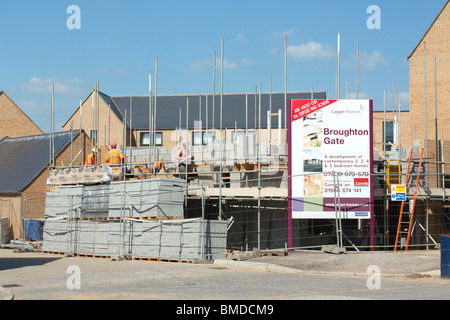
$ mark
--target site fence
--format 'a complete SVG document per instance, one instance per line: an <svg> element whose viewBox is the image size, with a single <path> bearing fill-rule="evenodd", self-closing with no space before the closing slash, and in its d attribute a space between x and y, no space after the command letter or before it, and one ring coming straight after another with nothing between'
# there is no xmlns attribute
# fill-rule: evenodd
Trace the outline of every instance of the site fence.
<svg viewBox="0 0 450 320"><path fill-rule="evenodd" d="M378 250L394 250L400 212L402 201L392 201L385 185L387 178L384 173L374 174L370 188L374 188L372 219L346 219L346 212L340 209L338 205L334 209L335 215L331 218L317 218L313 219L291 218L289 211L289 201L286 186L286 196L271 195L269 191L281 188L273 186L273 180L278 181L276 185L287 186L287 174L275 177L267 177L255 176L253 171L245 172L247 179L242 180L242 176L237 186L234 181L216 180L210 183L203 183L194 176L199 173L187 172L185 187L178 190L179 197L173 200L174 192L162 190L148 194L141 194L120 189L113 191L105 189L98 193L61 196L57 203L59 216L46 216L46 220L66 218L66 227L69 231L77 226L73 218L115 220L119 222L117 244L117 254L124 253L127 241L121 230L125 230L127 219L147 217L154 219L164 219L175 216L179 219L198 219L202 222L214 220L226 221L226 248L227 252L238 251L293 249L320 250L323 246L334 245L355 251ZM445 196L427 193L424 188L417 198L414 211L409 249L425 250L438 248L441 235L450 233L450 206ZM9 216L12 223L20 221L21 239L25 241L33 241L31 235L36 236L34 232L29 233L30 221L43 221L36 218L39 211L51 209L48 197L22 197L22 206L20 210L11 208L11 202L1 201L2 216ZM304 197L304 205L319 213L324 207L312 198ZM414 184L408 188L404 212L410 212L414 190ZM338 181L334 188L337 192L334 200L338 203L339 187ZM209 253L209 258L214 258L217 253L199 252L201 256ZM406 238L400 238L400 249L404 248ZM160 201L152 211L149 208L155 205L155 196ZM177 210L181 208L181 214L175 214L174 207L178 205ZM129 181L124 179L123 184L130 184L139 180ZM19 219L10 213L20 211ZM419 180L419 185L423 185L424 174ZM246 194L250 190L254 190L253 196ZM71 251L70 243L66 243L67 250ZM220 175L214 169L211 174ZM158 175L154 174L151 179L157 179ZM28 227L28 233L23 231ZM199 235L202 241L204 235ZM114 208L110 205L114 201Z"/></svg>

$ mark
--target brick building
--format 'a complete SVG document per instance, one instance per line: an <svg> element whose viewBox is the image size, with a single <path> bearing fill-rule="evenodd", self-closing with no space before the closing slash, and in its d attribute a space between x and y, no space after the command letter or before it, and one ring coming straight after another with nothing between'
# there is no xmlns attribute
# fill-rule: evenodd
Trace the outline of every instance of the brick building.
<svg viewBox="0 0 450 320"><path fill-rule="evenodd" d="M13 137L28 136L28 135L43 134L43 131L22 111L4 91L0 91L0 139L6 136L13 138Z"/></svg>
<svg viewBox="0 0 450 320"><path fill-rule="evenodd" d="M47 181L50 172L49 166L52 155L49 151L51 134L41 134L30 136L11 138L5 138L0 141L0 217L9 217L12 234L14 239L21 239L21 217L27 218L44 218L45 208L45 196L48 188ZM91 142L83 131L76 130L72 132L62 132L54 134L54 142L55 166L68 166L71 162L71 157L75 158L74 164L79 165L77 154L82 150L78 157L86 158Z"/></svg>
<svg viewBox="0 0 450 320"><path fill-rule="evenodd" d="M437 148L438 161L440 160L441 148L441 140L444 146L444 161L450 161L450 134L448 127L450 120L449 106L450 96L450 1L447 1L417 45L408 57L410 73L410 126L416 130L416 138L419 142L421 148L426 148L425 152L430 160L435 161ZM436 172L435 164L428 164L429 172ZM412 146L414 137L410 135L407 143ZM445 165L445 172L450 172L450 166ZM436 178L431 184L436 186ZM436 138L438 142L436 147Z"/></svg>
<svg viewBox="0 0 450 320"><path fill-rule="evenodd" d="M135 147L149 148L149 96L109 96L101 92L93 90L75 111L62 127L64 131L81 128L94 140L97 135L101 153L100 158L103 164L107 145L115 141L119 148L123 150L123 145ZM211 141L220 139L220 95L216 94L213 105L213 95L158 95L153 102L157 109L156 116L155 148L171 149L176 147L182 141L188 141L191 146L198 147L205 147ZM230 143L243 134L247 128L250 135L256 134L255 141L258 141L259 117L259 94L255 93L223 94L223 112L222 123L224 143ZM284 93L261 93L261 141L263 146L267 145L268 138L267 129L267 114L270 109L272 113L277 113L281 109L283 118L284 110ZM287 92L287 99L326 99L326 94L323 90L313 92ZM271 145L285 144L284 133L284 117L281 122L283 134L278 142L278 116L271 116ZM186 114L189 107L188 117ZM188 124L186 129L186 120Z"/></svg>
<svg viewBox="0 0 450 320"><path fill-rule="evenodd" d="M450 162L450 134L448 127L450 120L449 108L450 88L450 1L446 1L444 5L409 56L410 98L410 119L409 123L411 133L407 138L406 145L414 145L414 139L419 142L419 147L424 149L426 160L425 169L428 174L423 184L428 190L428 197L423 201L423 197L416 203L415 218L424 229L416 228L418 236L422 236L422 243L432 243L432 238L439 243L441 233L448 233L450 212L446 204L449 199L447 188L444 195L444 187L449 188L448 177L450 170L450 165L446 164L443 169L439 161ZM426 236L426 229L430 237Z"/></svg>

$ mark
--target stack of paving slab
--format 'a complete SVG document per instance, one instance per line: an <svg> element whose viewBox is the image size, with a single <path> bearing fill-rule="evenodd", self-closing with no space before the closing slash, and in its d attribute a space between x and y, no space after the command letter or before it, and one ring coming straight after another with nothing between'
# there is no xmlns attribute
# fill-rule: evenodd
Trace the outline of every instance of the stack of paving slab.
<svg viewBox="0 0 450 320"><path fill-rule="evenodd" d="M184 214L183 203L184 205L184 194L186 183L184 180L176 178L162 178L156 179L110 182L110 184L89 186L78 185L72 186L59 186L56 192L47 192L46 199L45 216L49 218L66 217L70 214L70 218L96 218L119 217L175 217L182 218Z"/></svg>
<svg viewBox="0 0 450 320"><path fill-rule="evenodd" d="M194 219L176 220L163 220L153 221L149 220L139 221L134 221L130 224L129 237L130 250L129 254L133 257L151 257L174 259L198 259L202 258L202 246L203 250L204 258L208 260L225 258L226 254L227 230L227 225L226 221L212 220L206 220L202 221L199 217Z"/></svg>
<svg viewBox="0 0 450 320"><path fill-rule="evenodd" d="M42 251L59 252L72 252L81 254L104 255L126 255L131 257L188 260L202 258L202 253L207 260L225 258L226 254L227 228L227 221L209 220L202 221L199 217L194 219L172 220L127 220L123 222L115 221L100 221L82 220L72 221L56 219L45 220Z"/></svg>
<svg viewBox="0 0 450 320"><path fill-rule="evenodd" d="M186 185L186 181L178 178L160 178L156 179L125 181L121 181L110 183L110 191L109 210L108 217L118 217L122 216L131 217L177 217L182 218L184 215L183 203L184 205L184 193Z"/></svg>
<svg viewBox="0 0 450 320"><path fill-rule="evenodd" d="M45 209L45 217L50 218L62 218L67 217L70 213L72 217L81 217L81 206L84 186L59 186L56 192L46 192ZM69 209L72 201L72 211Z"/></svg>
<svg viewBox="0 0 450 320"><path fill-rule="evenodd" d="M107 185L85 186L61 186L54 192L47 192L43 241L42 251L63 252L98 255L127 255L133 257L176 259L185 260L202 258L202 252L207 259L225 258L226 253L227 231L227 222L196 219L184 219L184 194L186 183L183 179L160 178L155 179L111 182ZM81 219L63 220L67 217ZM105 219L82 219L84 218L107 218ZM119 217L126 218L121 220L115 219Z"/></svg>

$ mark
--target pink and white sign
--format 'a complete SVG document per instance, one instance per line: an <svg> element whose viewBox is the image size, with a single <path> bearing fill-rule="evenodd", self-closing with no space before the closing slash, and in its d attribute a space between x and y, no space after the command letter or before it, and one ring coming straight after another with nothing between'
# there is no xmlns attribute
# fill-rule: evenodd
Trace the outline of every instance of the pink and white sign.
<svg viewBox="0 0 450 320"><path fill-rule="evenodd" d="M289 192L291 219L326 219L335 218L335 183L339 182L340 209L342 218L347 219L368 219L372 218L373 194L373 157L372 100L289 100L290 114L288 143L289 151Z"/></svg>

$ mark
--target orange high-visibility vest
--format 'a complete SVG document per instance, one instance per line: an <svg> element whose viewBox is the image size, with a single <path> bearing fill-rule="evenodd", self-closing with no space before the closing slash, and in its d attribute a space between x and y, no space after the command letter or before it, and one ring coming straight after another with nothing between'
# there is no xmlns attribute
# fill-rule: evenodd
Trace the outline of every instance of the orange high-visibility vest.
<svg viewBox="0 0 450 320"><path fill-rule="evenodd" d="M97 161L96 160L93 154L89 154L89 155L85 164L86 165L95 165Z"/></svg>
<svg viewBox="0 0 450 320"><path fill-rule="evenodd" d="M162 169L162 163L159 161L155 161L154 164L154 168L159 171L160 170Z"/></svg>
<svg viewBox="0 0 450 320"><path fill-rule="evenodd" d="M121 151L120 151L116 149L113 149L108 152L108 153L105 160L106 160L107 163L114 164L121 164L124 157Z"/></svg>

